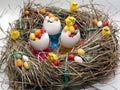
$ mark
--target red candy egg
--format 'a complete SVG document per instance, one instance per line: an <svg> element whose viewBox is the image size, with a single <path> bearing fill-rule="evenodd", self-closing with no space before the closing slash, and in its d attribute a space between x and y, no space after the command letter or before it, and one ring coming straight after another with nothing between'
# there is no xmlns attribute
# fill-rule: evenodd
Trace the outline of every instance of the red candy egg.
<svg viewBox="0 0 120 90"><path fill-rule="evenodd" d="M74 60L75 55L71 54L68 55L68 60Z"/></svg>
<svg viewBox="0 0 120 90"><path fill-rule="evenodd" d="M107 21L105 22L103 22L103 26L108 26L109 24L109 22Z"/></svg>
<svg viewBox="0 0 120 90"><path fill-rule="evenodd" d="M72 33L68 36L70 37L74 37L75 35L76 34Z"/></svg>
<svg viewBox="0 0 120 90"><path fill-rule="evenodd" d="M42 35L43 34L40 34L36 37L40 39Z"/></svg>
<svg viewBox="0 0 120 90"><path fill-rule="evenodd" d="M55 60L54 62L53 60L53 64L56 66L59 66L60 62L59 60Z"/></svg>
<svg viewBox="0 0 120 90"><path fill-rule="evenodd" d="M47 31L43 28L41 30L42 35L43 34Z"/></svg>
<svg viewBox="0 0 120 90"><path fill-rule="evenodd" d="M76 23L74 26L75 30L78 29L78 25Z"/></svg>
<svg viewBox="0 0 120 90"><path fill-rule="evenodd" d="M84 44L84 41L80 41L79 44L81 46L85 45Z"/></svg>

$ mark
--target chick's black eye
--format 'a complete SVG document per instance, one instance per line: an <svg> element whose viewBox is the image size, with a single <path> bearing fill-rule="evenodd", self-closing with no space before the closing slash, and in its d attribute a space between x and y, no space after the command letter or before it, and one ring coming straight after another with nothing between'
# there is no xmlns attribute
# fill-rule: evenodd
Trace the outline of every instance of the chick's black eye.
<svg viewBox="0 0 120 90"><path fill-rule="evenodd" d="M47 21L48 23L52 23L52 21L48 20Z"/></svg>

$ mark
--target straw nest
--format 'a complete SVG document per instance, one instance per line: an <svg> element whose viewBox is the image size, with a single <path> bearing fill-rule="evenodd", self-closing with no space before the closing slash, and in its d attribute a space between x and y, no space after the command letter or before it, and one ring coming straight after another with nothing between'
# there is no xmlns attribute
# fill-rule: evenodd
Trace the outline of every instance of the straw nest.
<svg viewBox="0 0 120 90"><path fill-rule="evenodd" d="M20 38L16 40L12 40L10 37L9 32L7 38L8 38L5 51L2 55L1 61L2 64L6 62L7 62L7 65L5 71L7 73L9 80L9 85L15 89L16 90L18 90L18 88L24 88L25 90L30 89L36 89L38 90L38 88L42 90L61 90L66 89L71 90L72 87L84 88L87 86L91 86L92 84L106 80L111 73L114 73L116 66L117 68L118 54L118 45L115 33L117 31L113 24L110 20L108 16L101 11L95 8L94 5L84 5L80 7L77 13L74 13L64 9L50 6L42 6L39 4L34 4L33 2L29 2L22 8L20 14L20 18L17 20L12 24L11 25L11 29L15 29L20 30L21 34ZM61 54L62 48L59 44L58 47L53 50L53 52L57 54L60 61L60 65L58 66L53 65L52 61L46 60L42 60L36 56L32 53L29 47L29 35L31 31L32 30L36 28L42 28L42 26L44 18L49 11L59 18L61 22L63 27L65 26L65 18L70 15L75 17L77 21L76 22L79 28L81 36L81 40L79 40L84 42L84 45L77 44L76 46L72 48L68 55L71 54L78 56L77 51L80 47L81 48L85 50L85 55L81 56L84 62L80 63L76 62L73 60L72 61L66 60L67 58L67 54ZM98 27L93 24L93 19L96 18L104 22L105 21L109 21L109 25L112 34L108 37L104 38L101 34L102 27ZM15 54L19 54L28 56L29 58L30 69L26 70L22 65L22 67L18 67L15 62L16 60ZM26 10L30 11L30 13L27 17L24 13L25 9ZM40 8L44 8L43 7L46 9L46 13L40 12ZM92 57L90 58L92 59L87 59L88 56Z"/></svg>

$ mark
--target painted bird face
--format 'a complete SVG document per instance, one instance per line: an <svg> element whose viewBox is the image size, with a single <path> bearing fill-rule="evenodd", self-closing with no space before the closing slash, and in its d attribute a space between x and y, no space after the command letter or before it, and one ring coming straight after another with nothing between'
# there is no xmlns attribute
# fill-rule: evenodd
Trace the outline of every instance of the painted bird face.
<svg viewBox="0 0 120 90"><path fill-rule="evenodd" d="M77 6L79 4L75 2L72 3L73 6Z"/></svg>
<svg viewBox="0 0 120 90"><path fill-rule="evenodd" d="M61 23L58 17L55 17L53 14L49 13L45 18L43 24L43 28L45 28L49 35L54 35L60 32L61 27Z"/></svg>

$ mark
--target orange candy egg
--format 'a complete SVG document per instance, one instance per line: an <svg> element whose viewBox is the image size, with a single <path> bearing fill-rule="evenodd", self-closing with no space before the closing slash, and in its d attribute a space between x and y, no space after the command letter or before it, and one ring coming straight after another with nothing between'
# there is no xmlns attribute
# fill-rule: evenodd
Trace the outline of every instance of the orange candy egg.
<svg viewBox="0 0 120 90"><path fill-rule="evenodd" d="M94 25L97 25L98 21L99 20L95 19L93 21Z"/></svg>
<svg viewBox="0 0 120 90"><path fill-rule="evenodd" d="M16 61L16 65L19 67L21 67L23 63L24 62L20 59L17 59Z"/></svg>
<svg viewBox="0 0 120 90"><path fill-rule="evenodd" d="M49 13L48 16L50 18L55 16L51 13Z"/></svg>
<svg viewBox="0 0 120 90"><path fill-rule="evenodd" d="M25 15L29 15L30 13L27 9L24 13Z"/></svg>
<svg viewBox="0 0 120 90"><path fill-rule="evenodd" d="M55 17L55 21L58 21L59 20L58 17Z"/></svg>
<svg viewBox="0 0 120 90"><path fill-rule="evenodd" d="M46 9L45 8L41 8L40 11L40 12L45 13L46 11Z"/></svg>
<svg viewBox="0 0 120 90"><path fill-rule="evenodd" d="M40 34L41 36L41 30L38 29L37 31L36 29L34 33L37 38Z"/></svg>

